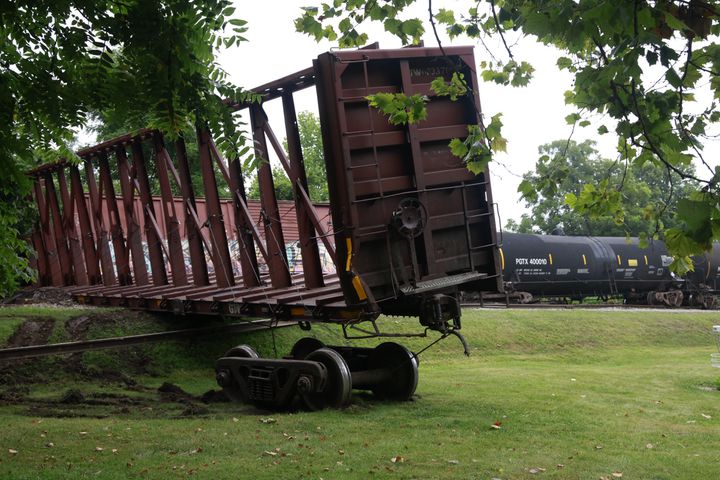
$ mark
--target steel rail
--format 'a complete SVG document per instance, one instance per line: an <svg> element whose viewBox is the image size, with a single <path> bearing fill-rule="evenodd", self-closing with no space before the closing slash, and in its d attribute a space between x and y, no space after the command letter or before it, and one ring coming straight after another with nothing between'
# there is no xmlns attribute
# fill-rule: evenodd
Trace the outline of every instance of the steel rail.
<svg viewBox="0 0 720 480"><path fill-rule="evenodd" d="M605 309L612 308L622 310L642 309L647 310L665 310L669 311L686 310L704 310L700 306L691 306L669 307L664 305L628 304L611 304L607 303L591 304L562 304L542 303L520 304L510 304L491 302L487 301L483 304L476 302L461 302L461 306L467 308L502 309L506 308L515 309L566 309L570 310L575 309ZM714 309L709 309L706 311L711 311Z"/></svg>
<svg viewBox="0 0 720 480"><path fill-rule="evenodd" d="M40 345L16 347L0 349L0 361L4 361L62 354L79 353L87 351L159 342L197 336L221 333L246 333L274 328L286 327L296 325L295 321L282 321L278 322L268 319L233 323L225 325L167 331L136 335Z"/></svg>

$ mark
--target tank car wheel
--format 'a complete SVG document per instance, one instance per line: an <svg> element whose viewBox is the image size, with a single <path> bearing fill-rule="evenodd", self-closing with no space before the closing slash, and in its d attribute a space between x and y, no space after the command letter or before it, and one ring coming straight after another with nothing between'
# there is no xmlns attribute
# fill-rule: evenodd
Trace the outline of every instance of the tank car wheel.
<svg viewBox="0 0 720 480"><path fill-rule="evenodd" d="M656 292L654 291L649 291L647 294L647 298L646 298L648 306L649 305L656 305Z"/></svg>
<svg viewBox="0 0 720 480"><path fill-rule="evenodd" d="M351 373L345 361L340 354L335 351L328 348L321 348L310 353L304 360L319 362L327 368L327 378L324 391L320 392L301 392L301 397L305 406L312 411L317 411L326 408L343 408L350 402L352 387Z"/></svg>
<svg viewBox="0 0 720 480"><path fill-rule="evenodd" d="M229 375L229 372L218 372L217 375L218 383L222 385L223 390L228 397L234 402L247 403L249 400L246 395L235 383ZM224 357L253 358L259 358L259 356L255 350L251 347L243 344L232 348L225 353ZM220 375L225 376L221 379Z"/></svg>
<svg viewBox="0 0 720 480"><path fill-rule="evenodd" d="M376 346L369 358L368 365L370 369L388 369L391 373L390 377L385 381L375 384L372 388L373 394L379 398L398 401L408 401L415 392L419 380L418 367L418 359L405 346L392 342L386 342Z"/></svg>
<svg viewBox="0 0 720 480"><path fill-rule="evenodd" d="M325 347L325 344L321 341L315 338L309 337L304 337L297 341L292 348L290 353L290 357L300 360L304 359L311 353L315 351Z"/></svg>
<svg viewBox="0 0 720 480"><path fill-rule="evenodd" d="M684 299L684 295L682 291L678 290L676 290L672 292L672 302L674 307L681 307Z"/></svg>

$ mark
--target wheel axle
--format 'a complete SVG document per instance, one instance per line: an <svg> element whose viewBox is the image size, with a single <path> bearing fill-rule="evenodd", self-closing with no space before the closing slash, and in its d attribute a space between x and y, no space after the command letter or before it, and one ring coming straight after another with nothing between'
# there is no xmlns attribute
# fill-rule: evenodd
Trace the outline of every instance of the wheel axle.
<svg viewBox="0 0 720 480"><path fill-rule="evenodd" d="M303 338L294 345L289 356L282 359L261 359L251 347L242 345L230 349L216 364L216 381L231 399L263 408L281 410L301 404L307 409L313 411L328 408L342 408L350 402L351 390L370 390L379 398L401 401L409 400L415 392L418 380L418 358L406 348L394 342L385 342L374 348L327 346L317 339Z"/></svg>

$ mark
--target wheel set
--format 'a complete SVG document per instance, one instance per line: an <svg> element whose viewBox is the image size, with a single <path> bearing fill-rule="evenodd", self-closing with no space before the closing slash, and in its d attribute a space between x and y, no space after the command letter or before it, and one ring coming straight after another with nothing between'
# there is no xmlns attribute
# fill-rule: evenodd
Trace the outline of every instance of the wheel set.
<svg viewBox="0 0 720 480"><path fill-rule="evenodd" d="M232 401L248 403L260 408L278 410L301 408L314 411L330 408L343 408L350 403L352 390L368 390L381 399L403 401L410 400L418 384L418 358L403 346L393 342L386 342L372 348L326 346L319 340L307 337L296 342L288 356L281 359L261 359L252 347L240 345L229 350L216 362L216 380Z"/></svg>

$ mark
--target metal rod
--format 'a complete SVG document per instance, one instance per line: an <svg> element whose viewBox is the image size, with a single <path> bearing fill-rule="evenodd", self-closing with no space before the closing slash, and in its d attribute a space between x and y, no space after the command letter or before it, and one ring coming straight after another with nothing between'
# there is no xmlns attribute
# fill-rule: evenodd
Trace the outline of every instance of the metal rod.
<svg viewBox="0 0 720 480"><path fill-rule="evenodd" d="M258 169L258 175L263 218L265 226L265 235L269 257L268 266L272 285L277 288L291 285L290 275L287 264L284 239L275 190L263 125L265 121L265 116L260 106L254 104L250 109L256 157L261 160Z"/></svg>
<svg viewBox="0 0 720 480"><path fill-rule="evenodd" d="M52 218L52 230L54 235L62 277L63 285L72 285L74 282L69 250L63 227L63 221L60 210L53 178L51 174L47 172L44 176L45 190L47 202L47 207Z"/></svg>
<svg viewBox="0 0 720 480"><path fill-rule="evenodd" d="M126 245L118 208L118 204L112 179L107 155L104 151L99 154L100 177L105 195L105 201L109 218L110 230L118 276L119 285L127 285L132 284L132 278L130 270L128 251Z"/></svg>
<svg viewBox="0 0 720 480"><path fill-rule="evenodd" d="M154 207L143 150L142 141L141 137L135 137L131 145L133 162L133 168L142 206L147 241L151 267L153 284L156 285L162 285L167 284L167 273L165 269L165 262L163 258L161 238L153 227L153 223L155 223L155 216Z"/></svg>
<svg viewBox="0 0 720 480"><path fill-rule="evenodd" d="M184 138L181 135L175 142L176 157L178 164L178 169L179 185L183 199L183 203L186 221L185 226L187 233L188 244L193 278L193 283L198 286L208 285L209 281L207 268L207 264L203 247L203 233L200 225L196 221L188 222L187 219L193 215L197 211L195 196L186 149Z"/></svg>
<svg viewBox="0 0 720 480"><path fill-rule="evenodd" d="M139 220L136 216L134 205L134 190L132 184L126 150L124 145L116 147L115 151L122 197L123 209L125 216L127 228L127 244L131 255L135 284L140 285L147 285L149 281L142 243L142 235Z"/></svg>
<svg viewBox="0 0 720 480"><path fill-rule="evenodd" d="M168 174L168 163L170 163L170 158L165 148L162 136L159 133L153 136L154 145L156 174L160 188L161 198L161 206L165 220L166 236L169 253L169 260L171 268L173 284L179 286L188 284L179 225L180 225L175 208L175 203L173 199L173 194Z"/></svg>
<svg viewBox="0 0 720 480"><path fill-rule="evenodd" d="M255 242L253 232L258 236L258 244L262 249L263 256L266 257L267 254L257 232L247 209L247 199L243 179L242 167L239 158L229 162L230 189L233 196L233 208L235 216L236 231L238 239L238 249L239 249L243 283L247 287L252 287L261 285L260 274L255 247Z"/></svg>
<svg viewBox="0 0 720 480"><path fill-rule="evenodd" d="M200 165L203 181L207 213L207 222L210 233L210 238L213 249L211 253L216 275L216 282L218 286L223 287L231 286L235 284L231 261L223 219L216 179L209 144L209 132L205 129L198 129L197 134L200 159Z"/></svg>
<svg viewBox="0 0 720 480"><path fill-rule="evenodd" d="M288 173L293 186L296 213L300 242L300 246L305 284L310 288L324 286L322 268L317 240L314 236L315 225L320 223L317 218L312 218L313 214L317 215L313 208L308 208L301 191L308 192L308 185L295 106L292 93L287 93L282 96L282 100L284 112L290 170ZM323 230L318 230L319 236L324 234Z"/></svg>
<svg viewBox="0 0 720 480"><path fill-rule="evenodd" d="M297 322L287 321L273 323L269 320L257 320L249 322L238 322L232 324L170 331L128 336L51 344L0 349L0 361L14 360L19 359L62 354L76 353L95 350L159 342L189 337L193 338L203 335L209 335L223 333L244 333L273 328L280 328L295 325Z"/></svg>
<svg viewBox="0 0 720 480"><path fill-rule="evenodd" d="M89 284L93 285L102 283L102 278L98 261L98 255L96 249L96 240L92 230L90 218L87 207L86 198L83 189L79 171L77 166L71 165L70 169L71 195L74 201L77 212L84 259L87 271L87 275Z"/></svg>
<svg viewBox="0 0 720 480"><path fill-rule="evenodd" d="M61 270L54 239L51 232L49 218L49 213L42 190L40 183L40 179L36 179L34 183L34 191L39 213L39 224L42 242L48 268L41 283L45 285L62 286L62 277Z"/></svg>
<svg viewBox="0 0 720 480"><path fill-rule="evenodd" d="M68 243L70 256L73 270L73 276L74 284L79 285L87 285L88 281L87 272L83 260L82 249L80 240L75 223L75 203L69 192L66 176L64 168L60 168L57 173L61 200L62 204L63 232Z"/></svg>
<svg viewBox="0 0 720 480"><path fill-rule="evenodd" d="M98 255L102 271L103 284L108 285L116 284L116 278L109 250L109 245L106 231L103 220L101 206L101 194L98 189L94 174L93 167L90 159L85 159L85 170L89 192L93 223L95 228L97 242L96 253Z"/></svg>

